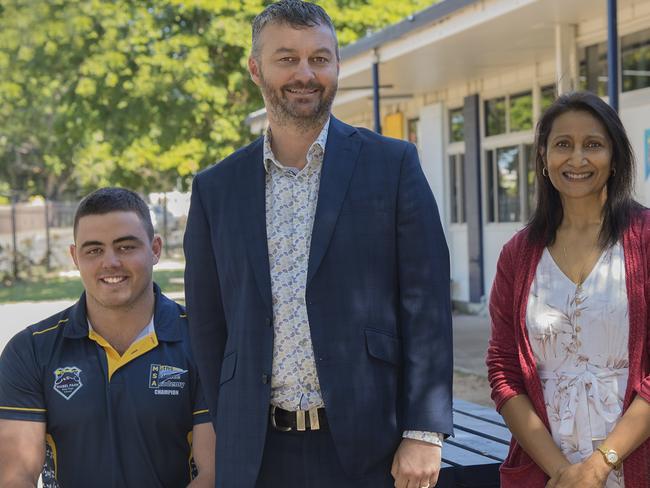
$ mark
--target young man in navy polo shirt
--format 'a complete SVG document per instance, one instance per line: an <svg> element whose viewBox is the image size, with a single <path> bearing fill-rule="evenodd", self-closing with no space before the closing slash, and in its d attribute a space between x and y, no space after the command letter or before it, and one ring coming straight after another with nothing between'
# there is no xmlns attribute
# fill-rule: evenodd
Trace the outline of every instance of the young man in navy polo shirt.
<svg viewBox="0 0 650 488"><path fill-rule="evenodd" d="M75 243L69 248L86 290L75 305L20 332L9 342L0 358L0 487L35 487L42 472L44 487L87 488L214 487L214 434L189 346L186 318L183 308L163 295L152 279L152 269L161 254L161 238L154 234L148 207L138 195L126 189L103 188L83 199L75 215L74 230Z"/></svg>

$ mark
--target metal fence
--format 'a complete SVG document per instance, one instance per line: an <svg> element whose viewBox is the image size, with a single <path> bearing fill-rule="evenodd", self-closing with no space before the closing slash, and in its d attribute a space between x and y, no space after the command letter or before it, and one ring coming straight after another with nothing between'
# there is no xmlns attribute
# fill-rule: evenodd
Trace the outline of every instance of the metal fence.
<svg viewBox="0 0 650 488"><path fill-rule="evenodd" d="M29 275L37 267L43 267L47 270L57 268L65 268L71 265L67 250L68 245L72 242L72 224L76 203L68 202L39 201L32 203L14 203L0 206L0 276L4 279L15 279L22 275Z"/></svg>
<svg viewBox="0 0 650 488"><path fill-rule="evenodd" d="M62 269L72 269L74 265L69 255L69 246L73 241L73 219L78 202L39 200L29 203L13 203L9 205L0 205L0 282L10 282L22 277L32 276L37 269L53 270ZM155 230L163 237L164 249L164 256L173 257L182 254L182 241L189 205L189 194L176 192L149 194L150 213Z"/></svg>

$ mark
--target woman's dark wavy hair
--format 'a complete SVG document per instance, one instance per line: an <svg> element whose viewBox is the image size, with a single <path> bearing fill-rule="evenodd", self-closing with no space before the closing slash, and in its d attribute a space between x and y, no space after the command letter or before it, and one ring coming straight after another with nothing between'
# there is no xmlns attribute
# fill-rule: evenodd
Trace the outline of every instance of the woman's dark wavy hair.
<svg viewBox="0 0 650 488"><path fill-rule="evenodd" d="M602 212L603 222L599 237L599 244L603 249L616 243L629 225L634 212L642 207L632 197L635 174L635 165L634 154L625 130L617 113L597 95L589 92L573 92L558 97L542 116L537 125L533 151L536 162L536 176L537 184L536 207L528 224L530 238L544 245L551 245L555 240L557 231L563 219L563 209L559 193L552 184L549 178L543 176L542 171L545 165L542 150L546 151L547 143L554 121L562 114L573 111L588 112L601 122L607 131L612 147L612 156L611 165L615 172L607 181L607 196Z"/></svg>

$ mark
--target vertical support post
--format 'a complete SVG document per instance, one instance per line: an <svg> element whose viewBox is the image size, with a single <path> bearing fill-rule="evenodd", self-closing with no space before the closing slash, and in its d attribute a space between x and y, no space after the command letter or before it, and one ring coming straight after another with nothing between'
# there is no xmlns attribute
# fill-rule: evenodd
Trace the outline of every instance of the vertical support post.
<svg viewBox="0 0 650 488"><path fill-rule="evenodd" d="M599 94L599 83L598 79L599 75L599 68L598 64L599 60L599 52L598 45L594 44L586 47L586 89L595 94Z"/></svg>
<svg viewBox="0 0 650 488"><path fill-rule="evenodd" d="M560 95L575 90L578 85L578 67L576 43L576 26L571 24L556 24L555 29L555 49L556 71L556 82L557 94Z"/></svg>
<svg viewBox="0 0 650 488"><path fill-rule="evenodd" d="M372 68L373 82L373 98L374 120L374 124L375 130L378 134L382 133L381 123L380 102L379 68L379 55L377 50L375 48L375 57Z"/></svg>
<svg viewBox="0 0 650 488"><path fill-rule="evenodd" d="M163 194L162 206L163 222L163 248L165 257L169 257L168 236L168 228L167 205L167 196L165 191Z"/></svg>
<svg viewBox="0 0 650 488"><path fill-rule="evenodd" d="M467 231L472 238L468 239L469 298L471 303L480 303L485 299L484 269L483 229L481 179L481 155L482 149L480 135L480 105L478 93L465 97L463 110L464 122L465 160L464 197L465 195Z"/></svg>
<svg viewBox="0 0 650 488"><path fill-rule="evenodd" d="M16 203L17 205L17 193L14 191L12 191L11 196L11 218L12 238L12 242L13 250L12 248L13 274L14 280L17 281L19 273L18 264L17 236Z"/></svg>
<svg viewBox="0 0 650 488"><path fill-rule="evenodd" d="M51 271L51 249L50 228L49 207L50 201L46 196L45 201L44 211L45 223L46 250L45 262L47 271Z"/></svg>
<svg viewBox="0 0 650 488"><path fill-rule="evenodd" d="M619 109L619 64L618 39L617 18L617 0L607 0L608 22L608 39L607 43L608 51L608 90L609 104L617 113Z"/></svg>

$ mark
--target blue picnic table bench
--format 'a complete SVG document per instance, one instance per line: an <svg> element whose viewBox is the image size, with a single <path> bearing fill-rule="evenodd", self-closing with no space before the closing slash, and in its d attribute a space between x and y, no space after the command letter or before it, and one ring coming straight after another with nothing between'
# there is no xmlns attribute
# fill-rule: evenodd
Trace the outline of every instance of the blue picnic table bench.
<svg viewBox="0 0 650 488"><path fill-rule="evenodd" d="M459 399L453 399L453 419L455 436L448 438L445 442L442 454L442 463L437 488L499 488L499 467L507 455L511 435L502 418L494 409L489 408Z"/></svg>

